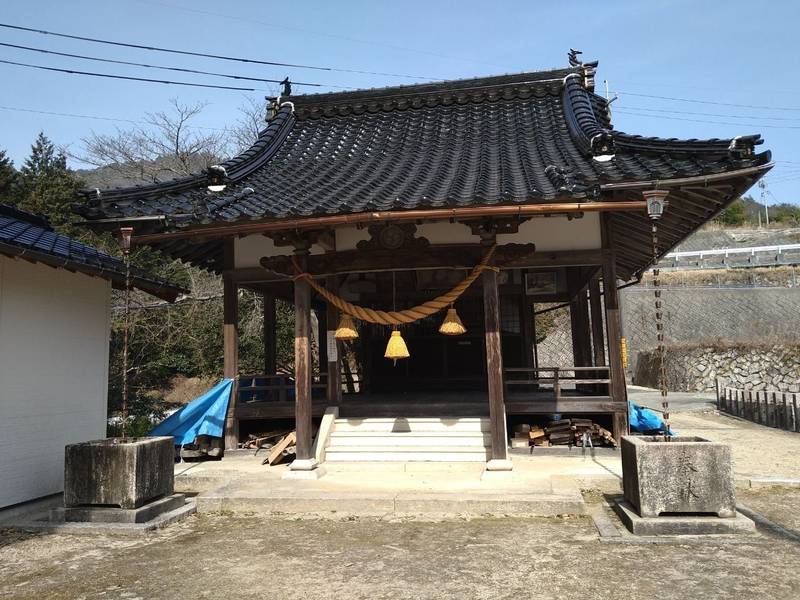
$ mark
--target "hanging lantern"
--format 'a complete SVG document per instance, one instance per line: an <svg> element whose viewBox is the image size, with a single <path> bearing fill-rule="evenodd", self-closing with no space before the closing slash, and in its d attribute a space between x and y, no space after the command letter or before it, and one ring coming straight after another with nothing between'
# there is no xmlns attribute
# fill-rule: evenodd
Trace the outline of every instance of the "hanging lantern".
<svg viewBox="0 0 800 600"><path fill-rule="evenodd" d="M334 338L340 341L351 341L357 339L359 336L352 318L349 314L343 313L340 319Z"/></svg>
<svg viewBox="0 0 800 600"><path fill-rule="evenodd" d="M393 360L395 365L398 359L402 359L409 358L410 355L406 344L401 335L400 331L395 329L392 332L385 351L385 358Z"/></svg>
<svg viewBox="0 0 800 600"><path fill-rule="evenodd" d="M454 336L466 333L466 329L458 315L455 308L452 306L448 309L444 320L439 328L439 332L445 335Z"/></svg>

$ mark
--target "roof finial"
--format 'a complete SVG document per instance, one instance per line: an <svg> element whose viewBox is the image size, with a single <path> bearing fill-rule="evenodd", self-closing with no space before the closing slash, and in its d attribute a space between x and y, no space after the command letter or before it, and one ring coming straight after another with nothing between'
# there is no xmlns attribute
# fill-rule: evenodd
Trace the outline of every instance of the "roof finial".
<svg viewBox="0 0 800 600"><path fill-rule="evenodd" d="M568 55L569 63L572 67L577 67L583 64L579 57L582 53L582 51L570 48Z"/></svg>
<svg viewBox="0 0 800 600"><path fill-rule="evenodd" d="M288 75L282 82L281 80L281 84L283 87L282 96L287 97L291 95L291 83L288 77Z"/></svg>

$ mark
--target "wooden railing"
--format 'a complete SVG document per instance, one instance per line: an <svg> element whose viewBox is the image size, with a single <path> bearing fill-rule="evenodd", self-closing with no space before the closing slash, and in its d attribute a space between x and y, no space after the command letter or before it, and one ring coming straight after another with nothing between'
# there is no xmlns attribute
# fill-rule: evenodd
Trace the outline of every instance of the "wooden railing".
<svg viewBox="0 0 800 600"><path fill-rule="evenodd" d="M546 392L551 389L556 401L561 400L565 386L575 386L575 393L570 395L605 396L610 396L610 376L608 367L591 367L563 366L565 367L511 368L505 369L504 383L506 395L528 392Z"/></svg>
<svg viewBox="0 0 800 600"><path fill-rule="evenodd" d="M798 398L796 393L773 391L757 391L725 387L717 385L717 404L718 410L743 418L750 421L768 426L796 432L800 432L800 412L798 412Z"/></svg>
<svg viewBox="0 0 800 600"><path fill-rule="evenodd" d="M238 403L267 402L293 402L295 397L295 384L293 375L285 374L250 374L238 376ZM324 399L326 395L327 381L327 372L312 377L311 387L312 399Z"/></svg>

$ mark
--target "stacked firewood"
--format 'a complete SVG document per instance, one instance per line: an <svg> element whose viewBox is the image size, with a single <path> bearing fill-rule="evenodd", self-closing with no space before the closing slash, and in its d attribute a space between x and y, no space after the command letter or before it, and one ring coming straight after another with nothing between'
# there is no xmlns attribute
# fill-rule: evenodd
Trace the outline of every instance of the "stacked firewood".
<svg viewBox="0 0 800 600"><path fill-rule="evenodd" d="M519 424L514 427L515 436L512 440L512 448L545 447L560 445L587 447L607 446L616 447L616 442L611 432L589 419L583 418L567 418L548 422L546 426L523 424Z"/></svg>

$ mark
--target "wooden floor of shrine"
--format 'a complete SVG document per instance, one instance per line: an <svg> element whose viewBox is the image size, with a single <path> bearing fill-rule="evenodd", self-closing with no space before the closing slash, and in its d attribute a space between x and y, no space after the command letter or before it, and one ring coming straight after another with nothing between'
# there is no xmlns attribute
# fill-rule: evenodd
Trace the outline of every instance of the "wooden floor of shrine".
<svg viewBox="0 0 800 600"><path fill-rule="evenodd" d="M489 415L488 393L484 391L429 392L345 394L339 406L339 417L480 417ZM507 414L594 413L607 413L625 411L627 407L624 402L612 402L610 397L603 395L594 395L589 392L565 389L561 391L560 399L556 402L552 390L507 393L505 404ZM295 406L293 400L282 401L263 401L241 402L237 407L238 420L246 420L294 417ZM330 404L324 399L315 399L313 403L313 415L318 418Z"/></svg>

